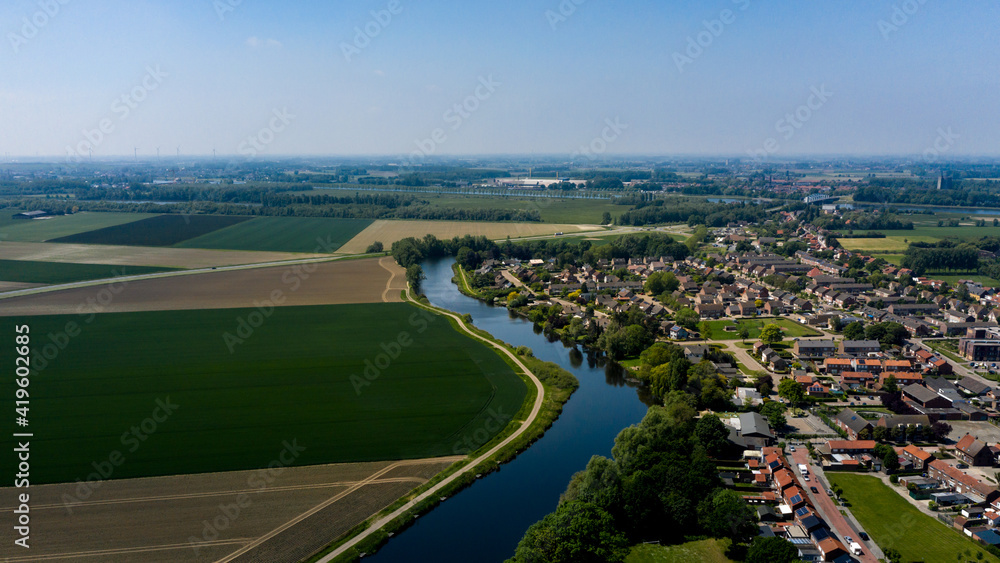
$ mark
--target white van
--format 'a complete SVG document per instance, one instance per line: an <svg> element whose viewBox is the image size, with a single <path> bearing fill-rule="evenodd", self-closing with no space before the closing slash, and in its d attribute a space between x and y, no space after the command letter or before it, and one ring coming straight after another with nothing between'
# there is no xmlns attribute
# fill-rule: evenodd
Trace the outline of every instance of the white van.
<svg viewBox="0 0 1000 563"><path fill-rule="evenodd" d="M862 546L857 542L852 542L850 545L850 549L853 554L856 555L862 555L863 553Z"/></svg>

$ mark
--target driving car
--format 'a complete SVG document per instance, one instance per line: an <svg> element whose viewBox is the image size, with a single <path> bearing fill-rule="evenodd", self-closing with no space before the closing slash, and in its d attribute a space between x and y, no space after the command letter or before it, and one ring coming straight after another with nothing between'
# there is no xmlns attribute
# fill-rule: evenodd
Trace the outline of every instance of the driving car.
<svg viewBox="0 0 1000 563"><path fill-rule="evenodd" d="M813 486L809 489L815 494L819 494L817 487Z"/></svg>

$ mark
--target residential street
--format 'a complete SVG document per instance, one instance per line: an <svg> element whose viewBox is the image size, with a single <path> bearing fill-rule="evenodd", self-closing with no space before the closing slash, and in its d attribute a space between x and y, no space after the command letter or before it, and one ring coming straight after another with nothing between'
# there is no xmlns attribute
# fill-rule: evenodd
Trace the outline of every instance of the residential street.
<svg viewBox="0 0 1000 563"><path fill-rule="evenodd" d="M858 532L860 527L846 518L839 511L843 508L834 504L834 502L824 491L830 485L821 469L810 463L808 452L804 447L787 455L792 458L793 470L801 481L802 477L797 468L797 464L805 464L809 466L809 470L813 473L811 481L802 483L805 487L806 492L819 514L831 527L848 549L848 543L842 538L849 536L862 545L864 549L863 555L855 556L858 560L869 563L878 563L878 559L885 557L874 543L862 541ZM809 490L809 486L816 486L820 493L816 495Z"/></svg>

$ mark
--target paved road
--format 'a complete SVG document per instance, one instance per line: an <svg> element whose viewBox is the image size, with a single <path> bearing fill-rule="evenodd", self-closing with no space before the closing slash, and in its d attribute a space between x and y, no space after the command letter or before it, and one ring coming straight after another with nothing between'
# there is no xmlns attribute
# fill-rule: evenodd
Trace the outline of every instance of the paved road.
<svg viewBox="0 0 1000 563"><path fill-rule="evenodd" d="M864 546L863 555L854 557L865 563L878 563L878 559L883 556L881 552L873 542L865 542L861 541L857 526L848 520L840 511L842 507L835 505L833 501L825 492L825 488L829 486L822 469L811 464L808 455L808 451L804 448L800 448L790 454L794 465L806 464L813 475L813 479L807 482L803 480L802 484L806 486L806 493L811 500L813 505L822 517L831 527L849 549L848 543L843 538L848 535ZM809 486L816 486L820 493L816 495L809 490ZM796 466L791 469L802 478ZM873 550L877 551L877 555L873 554Z"/></svg>
<svg viewBox="0 0 1000 563"><path fill-rule="evenodd" d="M524 433L538 416L545 397L544 387L534 374L522 363L520 359L506 348L477 334L466 325L458 315L438 308L425 306L414 301L408 287L406 293L408 300L425 309L453 318L465 332L491 346L495 347L510 358L535 384L537 392L536 398L531 411L520 427L513 433L488 451L402 506L392 513L378 520L365 530L319 560L318 563L328 563L358 543L405 513L421 502L438 494L441 489L454 481L462 475L478 469L479 464L489 460L500 450L512 442Z"/></svg>

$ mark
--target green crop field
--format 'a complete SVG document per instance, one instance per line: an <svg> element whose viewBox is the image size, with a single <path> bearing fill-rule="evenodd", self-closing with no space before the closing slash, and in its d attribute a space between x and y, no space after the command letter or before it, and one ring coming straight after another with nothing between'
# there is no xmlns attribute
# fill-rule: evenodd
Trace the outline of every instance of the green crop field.
<svg viewBox="0 0 1000 563"><path fill-rule="evenodd" d="M954 561L956 553L982 551L985 557L980 561L1000 562L972 540L966 538L959 532L921 512L900 496L900 492L892 490L876 477L842 473L827 473L831 484L843 489L843 497L850 502L850 509L873 540L883 549L892 548L900 553L903 561Z"/></svg>
<svg viewBox="0 0 1000 563"><path fill-rule="evenodd" d="M732 561L725 555L731 542L727 539L708 539L670 546L664 546L644 544L633 547L631 553L625 558L625 563L728 563Z"/></svg>
<svg viewBox="0 0 1000 563"><path fill-rule="evenodd" d="M883 238L839 238L838 240L842 247L851 251L870 252L901 253L906 251L910 242L935 242L941 238L933 236L919 236L911 234L911 231L886 231L886 233L899 233L906 232L906 235L889 235Z"/></svg>
<svg viewBox="0 0 1000 563"><path fill-rule="evenodd" d="M134 213L110 213L82 212L70 215L54 216L48 219L36 220L17 220L9 218L18 211L6 210L0 217L0 241L31 242L40 242L109 227L130 223L154 216L150 214Z"/></svg>
<svg viewBox="0 0 1000 563"><path fill-rule="evenodd" d="M783 329L786 338L822 336L821 333L809 327L785 318L749 318L745 319L739 319L739 323L746 325L750 328L750 335L747 340L752 340L759 337L762 328L768 324L776 324ZM712 330L711 339L720 341L733 340L741 340L736 331L727 332L723 329L728 326L738 326L731 320L717 320L715 321L707 321Z"/></svg>
<svg viewBox="0 0 1000 563"><path fill-rule="evenodd" d="M175 270L171 268L136 266L122 266L102 264L86 264L7 260L0 260L0 281L12 282L55 284L102 279L123 276L147 274Z"/></svg>
<svg viewBox="0 0 1000 563"><path fill-rule="evenodd" d="M494 350L456 331L447 320L405 303L275 308L266 317L256 309L205 310L0 319L0 333L13 338L16 324L29 325L34 353L40 354L30 386L31 475L33 484L82 480L113 456L118 462L111 479L266 468L288 441L305 448L294 465L431 457L463 453L488 441L517 413L528 391L524 383ZM0 403L5 410L14 411L14 376L3 378ZM10 452L14 420L10 417L0 447ZM226 339L225 334L245 339L240 343Z"/></svg>
<svg viewBox="0 0 1000 563"><path fill-rule="evenodd" d="M204 215L177 215L160 215L134 222L85 232L52 240L51 242L67 243L162 247L171 245L249 220L251 217Z"/></svg>
<svg viewBox="0 0 1000 563"><path fill-rule="evenodd" d="M455 209L494 209L539 211L543 221L547 223L586 224L599 224L605 211L615 217L628 210L630 206L617 205L606 199L589 200L585 199L534 198L524 197L504 197L481 195L413 193L414 197L428 201L431 206ZM322 189L311 193L322 193Z"/></svg>
<svg viewBox="0 0 1000 563"><path fill-rule="evenodd" d="M433 205L458 209L493 209L538 210L545 223L588 224L599 224L605 211L615 217L628 210L629 206L617 205L606 200L563 199L547 198L521 198L439 196L426 198Z"/></svg>
<svg viewBox="0 0 1000 563"><path fill-rule="evenodd" d="M370 225L373 221L365 219L343 219L300 217L260 217L187 240L175 246L185 248L192 248L315 253L333 252Z"/></svg>

